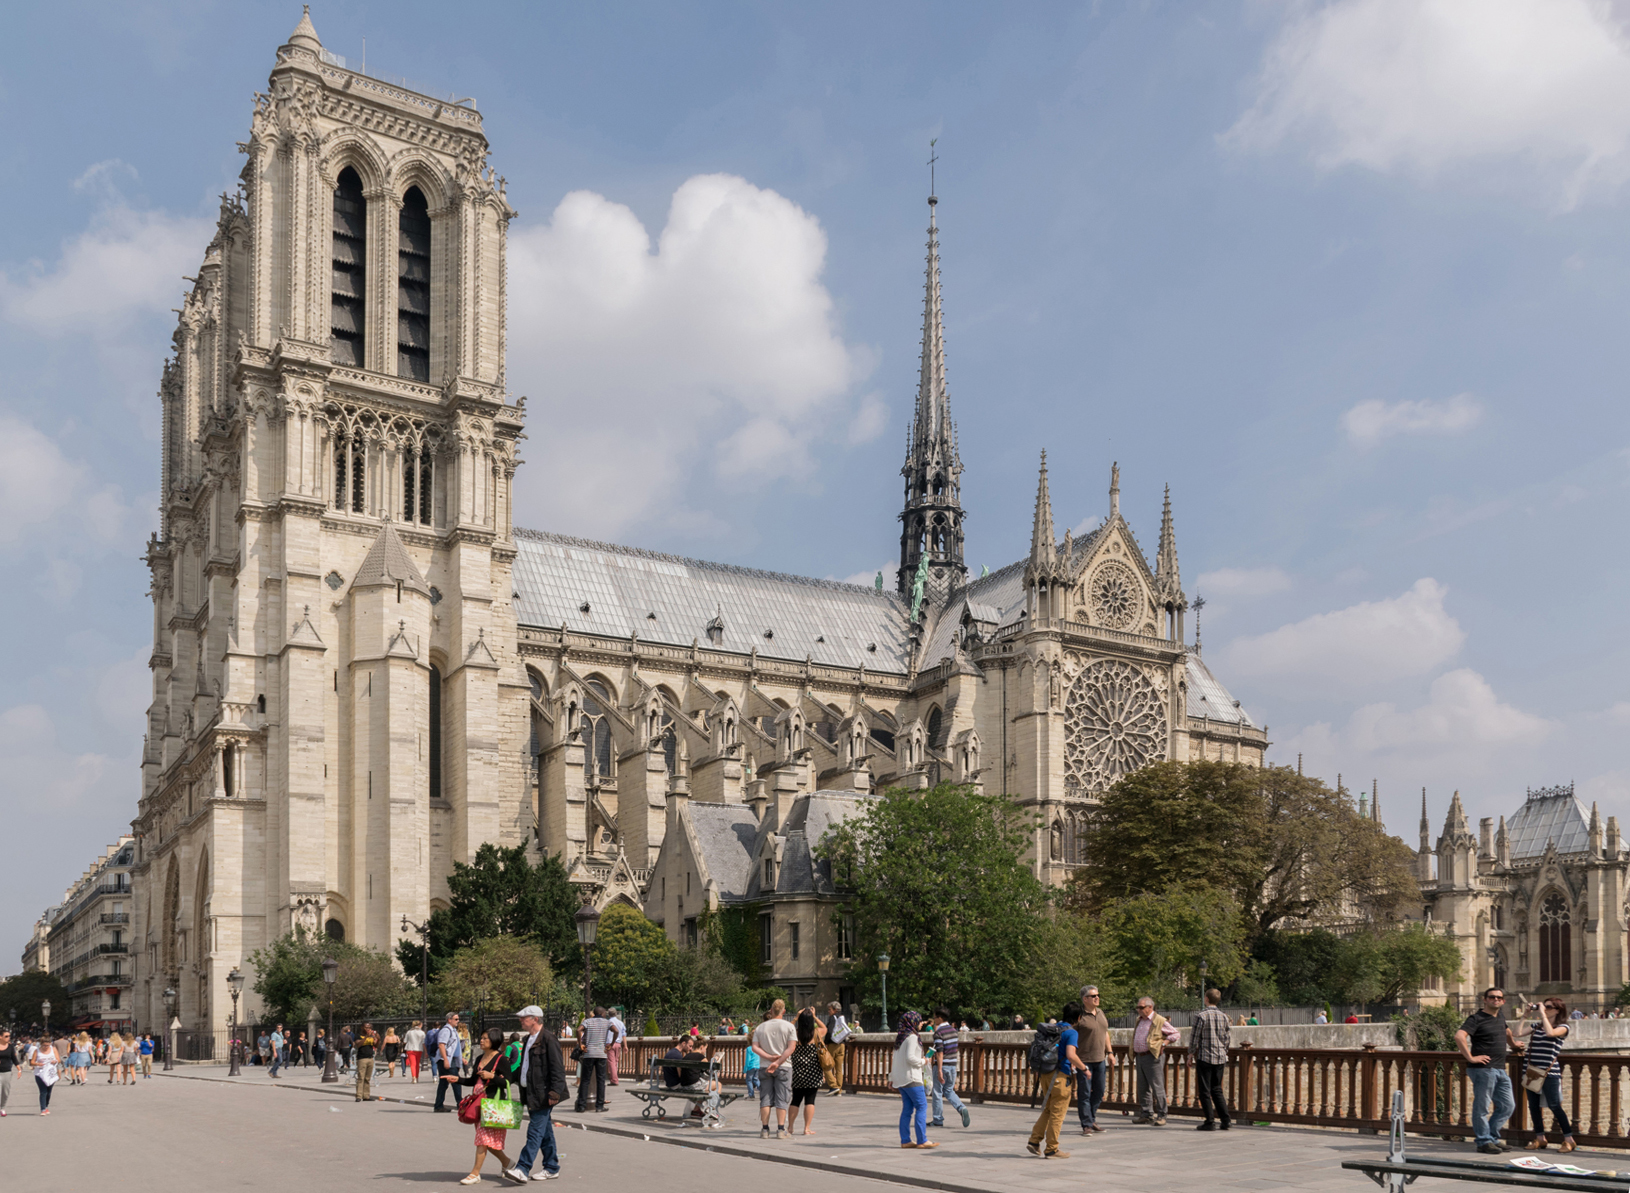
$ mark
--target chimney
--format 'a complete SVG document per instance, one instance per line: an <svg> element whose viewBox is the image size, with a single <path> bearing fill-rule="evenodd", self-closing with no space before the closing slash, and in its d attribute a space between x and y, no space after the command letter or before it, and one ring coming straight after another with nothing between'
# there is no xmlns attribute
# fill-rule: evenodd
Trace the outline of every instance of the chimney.
<svg viewBox="0 0 1630 1193"><path fill-rule="evenodd" d="M1493 842L1494 820L1490 817L1482 817L1479 822L1479 858L1493 858Z"/></svg>
<svg viewBox="0 0 1630 1193"><path fill-rule="evenodd" d="M689 808L690 790L688 748L682 735L679 740L674 769L668 778L666 797L667 806L665 828L667 833L677 833L684 812Z"/></svg>
<svg viewBox="0 0 1630 1193"><path fill-rule="evenodd" d="M1618 822L1616 816L1608 816L1606 823L1606 852L1608 857L1616 859L1620 852L1621 846Z"/></svg>

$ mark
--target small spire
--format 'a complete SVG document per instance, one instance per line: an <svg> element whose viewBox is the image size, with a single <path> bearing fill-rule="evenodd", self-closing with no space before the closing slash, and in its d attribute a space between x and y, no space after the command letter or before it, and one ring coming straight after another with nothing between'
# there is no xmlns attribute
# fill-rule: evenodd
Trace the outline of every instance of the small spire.
<svg viewBox="0 0 1630 1193"><path fill-rule="evenodd" d="M1166 485L1165 490L1162 521L1156 563L1156 579L1157 601L1170 607L1180 607L1184 603L1171 509L1170 486Z"/></svg>
<svg viewBox="0 0 1630 1193"><path fill-rule="evenodd" d="M1118 462L1114 462L1112 466L1112 473L1110 491L1110 517L1111 521L1119 515L1120 495L1120 480Z"/></svg>
<svg viewBox="0 0 1630 1193"><path fill-rule="evenodd" d="M1372 777L1372 788L1370 804L1371 808L1371 817L1374 822L1380 823L1378 791L1378 781Z"/></svg>
<svg viewBox="0 0 1630 1193"><path fill-rule="evenodd" d="M1032 568L1051 567L1056 561L1053 515L1051 509L1045 449L1041 453L1037 495L1034 510L1033 535L1030 562Z"/></svg>
<svg viewBox="0 0 1630 1193"><path fill-rule="evenodd" d="M309 5L305 5L301 19L286 44L299 46L310 50L321 51L321 44L309 15Z"/></svg>

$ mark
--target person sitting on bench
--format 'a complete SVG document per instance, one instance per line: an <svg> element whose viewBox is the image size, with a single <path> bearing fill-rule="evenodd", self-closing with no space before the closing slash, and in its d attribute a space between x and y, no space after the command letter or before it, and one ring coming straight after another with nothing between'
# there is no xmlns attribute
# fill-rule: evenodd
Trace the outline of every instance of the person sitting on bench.
<svg viewBox="0 0 1630 1193"><path fill-rule="evenodd" d="M710 1079L707 1068L708 1060L704 1051L699 1051L694 1041L688 1036L682 1036L664 1056L663 1060L690 1062L684 1065L664 1066L662 1071L664 1086L673 1092L707 1094L707 1098L693 1107L692 1116L703 1118L705 1127L717 1128L723 1124L720 1109L721 1085L719 1081Z"/></svg>

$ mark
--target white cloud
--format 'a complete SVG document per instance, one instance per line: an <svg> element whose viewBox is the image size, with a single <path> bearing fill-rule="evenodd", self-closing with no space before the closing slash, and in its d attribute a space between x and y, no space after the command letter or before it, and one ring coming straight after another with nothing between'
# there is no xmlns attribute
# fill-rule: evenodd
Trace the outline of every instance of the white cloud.
<svg viewBox="0 0 1630 1193"><path fill-rule="evenodd" d="M1370 447L1387 438L1399 435L1455 434L1469 429L1482 419L1483 407L1470 393L1462 393L1440 401L1426 399L1415 401L1405 400L1389 403L1376 399L1361 401L1342 416L1342 425L1350 440L1361 447Z"/></svg>
<svg viewBox="0 0 1630 1193"><path fill-rule="evenodd" d="M1325 759L1362 757L1375 762L1380 755L1397 754L1419 757L1445 754L1461 756L1530 747L1543 742L1556 727L1554 722L1501 702L1483 676L1472 669L1456 669L1434 679L1426 704L1402 711L1392 702L1371 703L1356 710L1340 730L1323 721L1308 727L1290 739L1286 746Z"/></svg>
<svg viewBox="0 0 1630 1193"><path fill-rule="evenodd" d="M1466 634L1443 606L1448 589L1432 578L1424 578L1398 597L1354 605L1345 609L1316 615L1258 636L1237 638L1225 650L1227 674L1323 688L1373 684L1428 673L1458 653Z"/></svg>
<svg viewBox="0 0 1630 1193"><path fill-rule="evenodd" d="M1253 597L1284 591L1292 586L1292 578L1280 568L1271 566L1258 568L1224 568L1201 574L1196 581L1196 591L1207 595Z"/></svg>
<svg viewBox="0 0 1630 1193"><path fill-rule="evenodd" d="M68 459L54 440L18 418L0 413L0 506L7 514L0 522L0 546L15 544L39 527L61 517L76 519L94 538L105 543L117 538L130 512L117 486L105 485L93 489L90 473L85 464ZM67 573L59 573L51 582L60 588Z"/></svg>
<svg viewBox="0 0 1630 1193"><path fill-rule="evenodd" d="M1630 702L1620 701L1610 707L1606 713L1608 719L1621 725L1630 726Z"/></svg>
<svg viewBox="0 0 1630 1193"><path fill-rule="evenodd" d="M1609 6L1597 0L1342 0L1324 5L1297 4L1265 54L1254 104L1222 139L1237 149L1267 151L1289 144L1305 150L1321 169L1351 165L1432 181L1459 167L1492 165L1545 190L1547 200L1572 205L1592 186L1614 187L1630 173L1630 44Z"/></svg>
<svg viewBox="0 0 1630 1193"><path fill-rule="evenodd" d="M584 190L566 195L545 225L513 232L510 241L510 366L513 388L532 397L529 421L533 437L550 436L551 469L522 483L542 485L530 510L521 516L608 535L643 517L682 514L686 478L711 469L714 481L745 487L809 474L817 441L858 442L881 431L885 412L870 395L854 408L850 391L870 368L869 353L844 342L823 277L827 239L815 218L782 196L728 175L693 176L676 190L654 253L649 235L631 209Z"/></svg>
<svg viewBox="0 0 1630 1193"><path fill-rule="evenodd" d="M133 317L161 314L176 305L186 285L182 278L195 270L214 227L208 219L176 217L161 211L134 211L107 182L110 163L102 163L83 176L75 188L103 193L104 203L86 230L63 244L61 258L49 269L39 263L0 274L0 310L9 321L36 331L57 334L85 331L104 335L108 325Z"/></svg>

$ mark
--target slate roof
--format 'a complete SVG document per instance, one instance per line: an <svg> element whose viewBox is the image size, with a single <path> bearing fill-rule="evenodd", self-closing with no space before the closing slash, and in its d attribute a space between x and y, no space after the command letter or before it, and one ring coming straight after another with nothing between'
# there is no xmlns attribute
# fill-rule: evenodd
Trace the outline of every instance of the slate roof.
<svg viewBox="0 0 1630 1193"><path fill-rule="evenodd" d="M1556 793L1555 789L1531 794L1522 807L1506 821L1510 853L1513 862L1538 858L1544 853L1548 842L1554 841L1559 854L1585 853L1589 845L1589 816L1569 788Z"/></svg>
<svg viewBox="0 0 1630 1193"><path fill-rule="evenodd" d="M923 668L930 668L954 654L957 634L965 608L970 609L976 621L981 622L981 632L987 634L1017 620L1024 610L1023 574L1027 560L1021 560L984 576L973 579L956 593L937 621L927 642L923 657Z"/></svg>
<svg viewBox="0 0 1630 1193"><path fill-rule="evenodd" d="M716 803L692 800L689 805L691 828L707 872L716 884L722 902L738 901L746 897L754 868L753 863L759 826L751 808L744 804Z"/></svg>
<svg viewBox="0 0 1630 1193"><path fill-rule="evenodd" d="M1208 669L1197 652L1191 651L1186 655L1188 681L1187 714L1194 717L1208 717L1212 720L1239 724L1246 728L1255 728L1254 723L1242 707L1237 707L1233 697Z"/></svg>
<svg viewBox="0 0 1630 1193"><path fill-rule="evenodd" d="M906 611L896 594L839 582L762 571L519 528L514 531L518 553L513 569L516 611L520 625L544 628L566 626L575 631L687 646L695 639L708 646L707 625L717 616L724 624L720 649L746 654L756 646L760 655L800 662L807 654L815 663L899 674L907 672L909 647Z"/></svg>
<svg viewBox="0 0 1630 1193"><path fill-rule="evenodd" d="M430 589L391 523L387 521L382 526L352 581L352 589L377 586L393 586L400 581L404 587L428 596Z"/></svg>
<svg viewBox="0 0 1630 1193"><path fill-rule="evenodd" d="M721 902L748 902L776 895L833 894L829 867L814 856L815 849L832 826L860 813L875 796L836 790L822 790L796 797L781 828L782 852L773 892L762 885L762 868L755 865L771 829L756 822L748 805L708 803L692 800L689 807L693 833L709 876L716 882Z"/></svg>

